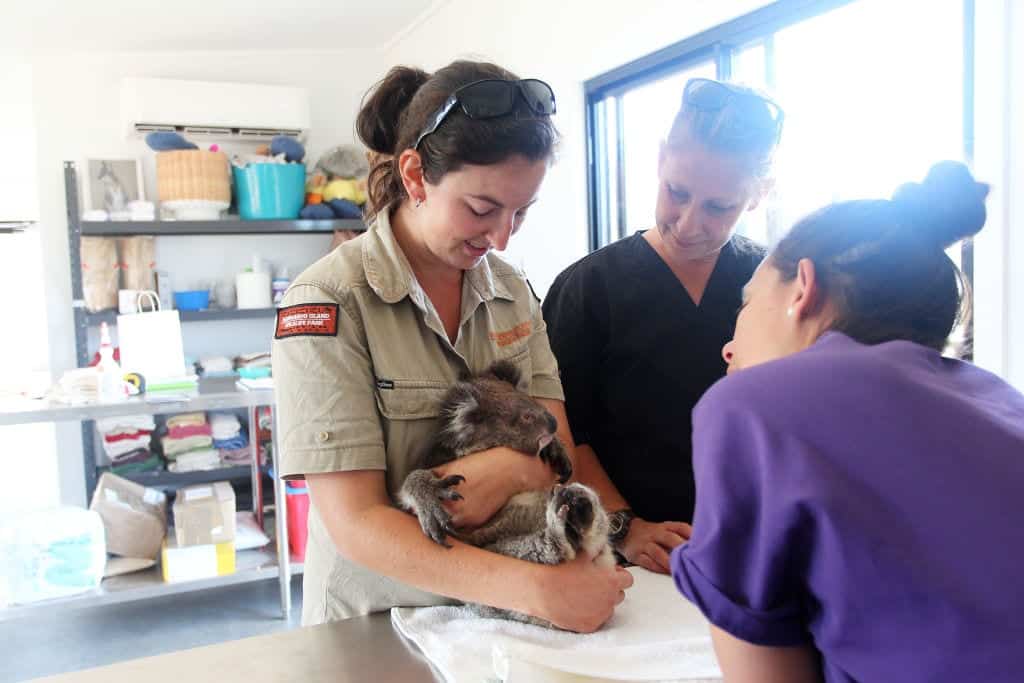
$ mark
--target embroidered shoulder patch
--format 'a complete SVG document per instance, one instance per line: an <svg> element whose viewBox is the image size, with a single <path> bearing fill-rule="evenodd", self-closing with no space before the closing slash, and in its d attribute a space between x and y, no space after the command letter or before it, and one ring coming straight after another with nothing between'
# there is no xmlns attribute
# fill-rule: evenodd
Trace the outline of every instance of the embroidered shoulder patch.
<svg viewBox="0 0 1024 683"><path fill-rule="evenodd" d="M521 339L529 337L532 331L532 325L530 321L526 321L517 325L509 330L497 332L490 332L489 337L500 347L508 346Z"/></svg>
<svg viewBox="0 0 1024 683"><path fill-rule="evenodd" d="M277 310L275 333L274 339L282 339L299 336L336 336L338 331L339 303L322 303L320 304L301 304L284 307Z"/></svg>

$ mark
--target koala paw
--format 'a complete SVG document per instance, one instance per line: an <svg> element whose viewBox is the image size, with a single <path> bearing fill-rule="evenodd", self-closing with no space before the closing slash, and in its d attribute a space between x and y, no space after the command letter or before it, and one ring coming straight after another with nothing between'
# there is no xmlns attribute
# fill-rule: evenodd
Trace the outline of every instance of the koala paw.
<svg viewBox="0 0 1024 683"><path fill-rule="evenodd" d="M562 444L556 437L538 453L541 460L548 464L558 476L560 483L564 484L571 478L573 470L571 462Z"/></svg>
<svg viewBox="0 0 1024 683"><path fill-rule="evenodd" d="M450 514L444 509L443 500L462 500L462 495L454 488L466 479L460 475L453 475L442 478L435 475L429 470L416 470L407 477L400 493L401 502L416 515L425 534L435 542L447 548L453 547L447 541L447 536L453 533Z"/></svg>

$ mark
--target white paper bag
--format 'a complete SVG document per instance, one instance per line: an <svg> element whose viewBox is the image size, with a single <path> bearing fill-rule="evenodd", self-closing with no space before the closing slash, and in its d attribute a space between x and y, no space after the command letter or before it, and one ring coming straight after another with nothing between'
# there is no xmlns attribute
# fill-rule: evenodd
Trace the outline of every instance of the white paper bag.
<svg viewBox="0 0 1024 683"><path fill-rule="evenodd" d="M142 374L148 383L163 379L179 378L186 374L179 314L177 310L160 310L159 300L153 291L140 292L137 309L141 312L117 316L117 331L120 350L120 365L124 372L136 372ZM150 302L151 310L145 311L143 300Z"/></svg>

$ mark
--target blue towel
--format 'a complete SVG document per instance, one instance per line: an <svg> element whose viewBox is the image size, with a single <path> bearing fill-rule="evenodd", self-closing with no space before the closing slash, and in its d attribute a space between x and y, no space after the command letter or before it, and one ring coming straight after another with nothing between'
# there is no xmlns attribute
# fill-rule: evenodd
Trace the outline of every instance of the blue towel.
<svg viewBox="0 0 1024 683"><path fill-rule="evenodd" d="M219 440L213 440L213 447L220 450L234 450L244 448L248 446L248 441L247 436L243 433L239 433L238 435L229 439Z"/></svg>

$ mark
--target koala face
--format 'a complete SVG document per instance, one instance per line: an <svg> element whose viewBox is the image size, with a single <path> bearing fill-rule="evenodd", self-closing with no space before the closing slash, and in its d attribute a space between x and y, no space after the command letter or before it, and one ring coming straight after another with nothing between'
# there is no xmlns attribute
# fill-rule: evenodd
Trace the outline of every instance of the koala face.
<svg viewBox="0 0 1024 683"><path fill-rule="evenodd" d="M594 557L607 545L608 525L607 516L595 491L581 484L576 483L566 486L557 486L552 490L547 506L546 515L548 528L558 532L574 553L583 553L589 557Z"/></svg>
<svg viewBox="0 0 1024 683"><path fill-rule="evenodd" d="M458 456L502 445L526 453L538 453L552 442L557 429L557 420L536 401L516 389L520 376L518 369L510 363L499 361L485 372L457 383L446 396L442 404L443 435L450 443Z"/></svg>

